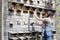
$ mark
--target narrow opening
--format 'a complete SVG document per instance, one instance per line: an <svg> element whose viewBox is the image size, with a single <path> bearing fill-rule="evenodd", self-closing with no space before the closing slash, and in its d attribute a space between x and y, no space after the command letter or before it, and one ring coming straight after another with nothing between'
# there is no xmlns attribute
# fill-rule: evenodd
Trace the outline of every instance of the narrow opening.
<svg viewBox="0 0 60 40"><path fill-rule="evenodd" d="M33 5L33 1L30 1L30 4Z"/></svg>
<svg viewBox="0 0 60 40"><path fill-rule="evenodd" d="M8 15L11 15L9 16L13 15L14 11L15 10L9 9L8 9L9 11Z"/></svg>
<svg viewBox="0 0 60 40"><path fill-rule="evenodd" d="M35 8L31 7L29 10L31 11L35 11Z"/></svg>
<svg viewBox="0 0 60 40"><path fill-rule="evenodd" d="M40 14L41 13L37 12L37 15L40 19Z"/></svg>
<svg viewBox="0 0 60 40"><path fill-rule="evenodd" d="M29 7L26 7L26 10L29 10Z"/></svg>
<svg viewBox="0 0 60 40"><path fill-rule="evenodd" d="M33 17L34 13L32 12L30 12L30 17Z"/></svg>
<svg viewBox="0 0 60 40"><path fill-rule="evenodd" d="M27 11L23 11L24 14L27 14L29 12Z"/></svg>
<svg viewBox="0 0 60 40"><path fill-rule="evenodd" d="M33 8L33 10L34 12L36 8Z"/></svg>
<svg viewBox="0 0 60 40"><path fill-rule="evenodd" d="M27 0L24 0L24 3L27 3Z"/></svg>
<svg viewBox="0 0 60 40"><path fill-rule="evenodd" d="M42 10L40 7L39 11L41 12Z"/></svg>
<svg viewBox="0 0 60 40"><path fill-rule="evenodd" d="M17 25L20 25L20 21L17 21Z"/></svg>
<svg viewBox="0 0 60 40"><path fill-rule="evenodd" d="M53 4L53 3L51 3L50 6L51 10L53 7L52 8Z"/></svg>
<svg viewBox="0 0 60 40"><path fill-rule="evenodd" d="M10 28L13 27L13 24L9 24Z"/></svg>
<svg viewBox="0 0 60 40"><path fill-rule="evenodd" d="M18 35L16 34L11 34L12 37L16 37Z"/></svg>
<svg viewBox="0 0 60 40"><path fill-rule="evenodd" d="M15 11L11 9L7 9L10 11L8 12L13 12Z"/></svg>
<svg viewBox="0 0 60 40"><path fill-rule="evenodd" d="M30 36L32 34L28 33L27 32L26 36Z"/></svg>
<svg viewBox="0 0 60 40"><path fill-rule="evenodd" d="M16 15L19 16L21 16L21 10L17 10L17 11Z"/></svg>
<svg viewBox="0 0 60 40"><path fill-rule="evenodd" d="M19 33L18 37L19 36L24 36L24 33Z"/></svg>
<svg viewBox="0 0 60 40"><path fill-rule="evenodd" d="M12 4L15 10L16 7L16 3L13 2Z"/></svg>
<svg viewBox="0 0 60 40"><path fill-rule="evenodd" d="M39 1L36 2L39 4Z"/></svg>

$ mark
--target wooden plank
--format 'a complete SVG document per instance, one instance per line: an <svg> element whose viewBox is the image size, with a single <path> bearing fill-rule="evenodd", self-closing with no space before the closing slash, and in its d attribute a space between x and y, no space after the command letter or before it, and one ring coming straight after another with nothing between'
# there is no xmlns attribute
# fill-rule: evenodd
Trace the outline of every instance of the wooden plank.
<svg viewBox="0 0 60 40"><path fill-rule="evenodd" d="M0 40L2 40L2 33L1 35L2 29L2 0L0 0Z"/></svg>

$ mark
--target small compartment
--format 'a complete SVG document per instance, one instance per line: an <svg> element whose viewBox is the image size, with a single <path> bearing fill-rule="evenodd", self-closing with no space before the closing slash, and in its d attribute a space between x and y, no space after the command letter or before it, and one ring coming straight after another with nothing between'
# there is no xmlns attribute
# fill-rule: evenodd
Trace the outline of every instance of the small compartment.
<svg viewBox="0 0 60 40"><path fill-rule="evenodd" d="M28 14L28 11L23 11L24 14Z"/></svg>
<svg viewBox="0 0 60 40"><path fill-rule="evenodd" d="M17 34L11 34L11 37L17 37Z"/></svg>
<svg viewBox="0 0 60 40"><path fill-rule="evenodd" d="M31 36L31 33L26 33L26 36Z"/></svg>
<svg viewBox="0 0 60 40"><path fill-rule="evenodd" d="M30 7L29 10L31 11L35 11L36 8L32 7Z"/></svg>
<svg viewBox="0 0 60 40"><path fill-rule="evenodd" d="M12 3L13 2L8 2L8 9L13 9L14 7Z"/></svg>
<svg viewBox="0 0 60 40"><path fill-rule="evenodd" d="M40 14L41 13L37 12L37 15L40 19Z"/></svg>
<svg viewBox="0 0 60 40"><path fill-rule="evenodd" d="M14 26L13 25L11 22L9 25L10 28Z"/></svg>
<svg viewBox="0 0 60 40"><path fill-rule="evenodd" d="M35 40L36 38L36 32L32 32L32 40Z"/></svg>
<svg viewBox="0 0 60 40"><path fill-rule="evenodd" d="M16 14L17 16L21 16L21 10L16 10Z"/></svg>
<svg viewBox="0 0 60 40"><path fill-rule="evenodd" d="M33 5L33 1L31 0L30 0L30 4Z"/></svg>
<svg viewBox="0 0 60 40"><path fill-rule="evenodd" d="M35 12L30 11L29 13L30 17L33 17L34 13Z"/></svg>
<svg viewBox="0 0 60 40"><path fill-rule="evenodd" d="M37 1L37 4L41 3L39 2L41 1Z"/></svg>
<svg viewBox="0 0 60 40"><path fill-rule="evenodd" d="M23 6L23 10L29 10L29 7L25 6Z"/></svg>
<svg viewBox="0 0 60 40"><path fill-rule="evenodd" d="M27 3L27 0L24 0L24 3Z"/></svg>
<svg viewBox="0 0 60 40"><path fill-rule="evenodd" d="M20 9L18 10L22 9L23 5L18 3L17 5L16 3L16 9Z"/></svg>
<svg viewBox="0 0 60 40"><path fill-rule="evenodd" d="M9 32L8 35L8 39L11 40L15 40L13 39L18 40L17 36L18 38L18 34L17 33L13 33Z"/></svg>
<svg viewBox="0 0 60 40"><path fill-rule="evenodd" d="M17 21L17 25L20 25L20 21Z"/></svg>
<svg viewBox="0 0 60 40"><path fill-rule="evenodd" d="M24 36L25 36L25 33L19 33L18 35L19 37Z"/></svg>
<svg viewBox="0 0 60 40"><path fill-rule="evenodd" d="M8 9L8 13L9 11L8 15L11 16L14 14L14 10L10 9Z"/></svg>

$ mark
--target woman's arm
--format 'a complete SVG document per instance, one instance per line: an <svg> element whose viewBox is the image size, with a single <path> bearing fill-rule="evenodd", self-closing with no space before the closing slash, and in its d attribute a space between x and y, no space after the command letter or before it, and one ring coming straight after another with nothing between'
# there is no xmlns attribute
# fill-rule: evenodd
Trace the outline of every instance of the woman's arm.
<svg viewBox="0 0 60 40"><path fill-rule="evenodd" d="M46 18L40 18L36 16L35 17L36 19L40 21L48 21L48 19Z"/></svg>

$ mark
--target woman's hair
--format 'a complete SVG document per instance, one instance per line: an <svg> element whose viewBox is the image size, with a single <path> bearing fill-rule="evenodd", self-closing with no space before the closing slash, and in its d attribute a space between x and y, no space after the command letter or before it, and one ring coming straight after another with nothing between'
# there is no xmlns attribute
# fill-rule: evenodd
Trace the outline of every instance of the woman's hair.
<svg viewBox="0 0 60 40"><path fill-rule="evenodd" d="M47 17L50 17L51 15L52 14L48 14L47 12Z"/></svg>
<svg viewBox="0 0 60 40"><path fill-rule="evenodd" d="M48 18L49 17L50 17L54 15L54 14L50 12L47 12L43 13L43 15L44 17L46 13Z"/></svg>

